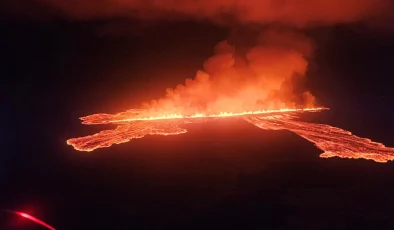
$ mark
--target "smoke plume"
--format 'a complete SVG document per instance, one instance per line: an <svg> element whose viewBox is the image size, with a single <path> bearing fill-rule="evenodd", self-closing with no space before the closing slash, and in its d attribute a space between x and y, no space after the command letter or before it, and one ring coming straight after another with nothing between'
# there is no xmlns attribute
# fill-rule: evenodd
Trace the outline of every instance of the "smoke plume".
<svg viewBox="0 0 394 230"><path fill-rule="evenodd" d="M311 92L298 87L302 83L308 68L308 60L312 57L314 45L312 41L301 32L303 28L319 25L326 25L355 22L370 19L380 14L390 12L389 0L238 0L92 0L88 1L72 0L65 1L51 0L40 0L39 2L53 9L59 14L70 19L78 20L101 19L117 17L136 17L140 19L167 19L180 20L184 19L207 20L229 26L235 25L240 26L254 24L268 25L269 30L262 31L246 46L240 47L230 39L220 42L214 49L214 55L205 61L202 70L198 71L195 77L172 89L168 89L164 98L146 103L142 107L153 113L172 113L191 114L200 113L209 114L223 112L238 112L265 109L276 109L301 105L310 107L315 105L315 99Z"/></svg>
<svg viewBox="0 0 394 230"><path fill-rule="evenodd" d="M177 86L173 89L168 89L165 97L144 105L145 108L158 113L170 113L193 114L197 113L212 114L223 112L236 112L293 107L297 104L307 104L313 107L313 96L308 92L304 92L304 97L295 95L293 81L302 81L307 69L308 63L306 58L312 55L312 42L306 37L298 33L288 30L271 29L263 32L256 38L254 43L245 49L239 50L226 40L219 43L214 49L214 55L205 61L202 70L198 71L194 79L186 79L185 83Z"/></svg>
<svg viewBox="0 0 394 230"><path fill-rule="evenodd" d="M222 22L225 18L232 18L234 21L246 23L254 22L261 23L270 23L277 22L294 26L307 26L317 24L330 24L356 21L384 12L389 13L388 6L390 0L292 0L214 0L216 1L208 0L88 0L84 1L76 0L61 1L57 0L34 0L51 7L57 12L74 19L84 19L116 17L164 18L172 16L177 18L181 17L195 19L205 19Z"/></svg>

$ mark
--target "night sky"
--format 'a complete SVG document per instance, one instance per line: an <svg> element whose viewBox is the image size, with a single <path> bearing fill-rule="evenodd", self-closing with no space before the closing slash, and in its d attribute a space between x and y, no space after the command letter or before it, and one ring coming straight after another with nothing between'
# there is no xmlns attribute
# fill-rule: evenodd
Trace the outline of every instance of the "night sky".
<svg viewBox="0 0 394 230"><path fill-rule="evenodd" d="M320 151L311 143L288 131L265 131L238 119L220 120L202 124L189 124L187 134L172 136L151 136L91 152L79 152L66 144L66 140L72 137L88 135L100 131L103 127L80 125L79 117L99 112L114 113L137 107L141 102L163 96L166 88L174 86L193 76L205 60L211 56L213 47L232 33L233 27L204 20L191 20L145 21L132 18L81 19L21 17L17 15L1 18L0 55L1 96L0 155L0 208L27 212L40 218L59 229L271 229L391 229L394 223L394 163L381 164L371 161L334 158L328 159L319 158ZM310 61L305 83L321 105L329 107L329 111L304 115L302 120L332 125L389 146L394 146L394 104L393 83L394 38L392 30L359 23L320 25L303 29L304 33L316 43L315 55ZM34 225L3 212L0 221L0 229L36 229Z"/></svg>

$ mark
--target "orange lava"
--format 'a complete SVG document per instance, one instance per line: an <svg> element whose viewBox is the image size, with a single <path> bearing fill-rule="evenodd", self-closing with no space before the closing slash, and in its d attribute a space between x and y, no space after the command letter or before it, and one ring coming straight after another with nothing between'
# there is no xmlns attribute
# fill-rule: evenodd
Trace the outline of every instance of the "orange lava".
<svg viewBox="0 0 394 230"><path fill-rule="evenodd" d="M67 140L67 144L72 145L76 150L83 151L92 151L98 148L109 147L114 144L118 144L130 141L132 139L141 138L147 135L175 135L185 133L188 131L178 126L187 123L197 123L203 121L208 118L237 117L251 115L261 115L283 113L291 113L307 111L310 112L317 112L328 108L306 108L304 109L289 109L267 110L261 110L252 112L234 113L222 113L210 115L197 114L189 116L176 115L176 114L152 117L140 116L143 111L137 110L128 110L128 111L116 114L95 114L81 118L83 124L118 124L115 130L105 130L93 135L71 139Z"/></svg>
<svg viewBox="0 0 394 230"><path fill-rule="evenodd" d="M132 139L141 138L147 135L175 135L186 133L186 129L179 127L186 123L196 123L203 122L209 118L238 117L262 129L271 130L288 130L295 133L313 143L320 149L324 151L320 156L324 158L335 157L359 159L360 158L372 160L383 163L394 159L394 148L385 147L383 144L374 142L368 139L356 136L349 132L338 128L323 124L316 124L296 120L296 114L303 112L319 112L326 108L310 108L308 109L292 109L270 110L239 113L222 113L214 115L206 115L198 114L189 116L173 115L150 117L142 117L137 115L141 112L133 110L113 115L107 114L96 114L81 118L84 124L119 124L115 129L102 131L93 135L71 139L67 140L67 144L72 145L76 150L83 151L92 151L99 148L108 147L114 144L118 144L130 141Z"/></svg>
<svg viewBox="0 0 394 230"><path fill-rule="evenodd" d="M325 158L335 157L359 159L360 158L372 160L378 162L384 163L391 160L394 160L394 148L386 147L380 143L374 142L369 139L356 136L350 132L342 129L323 124L316 124L294 120L295 117L287 115L278 115L280 116L258 117L245 117L245 120L253 124L262 129L271 130L288 130L295 133L313 143L320 149L325 152L319 156Z"/></svg>
<svg viewBox="0 0 394 230"><path fill-rule="evenodd" d="M118 144L130 141L131 139L142 138L147 135L175 135L185 133L188 131L178 126L186 122L183 120L166 120L165 122L161 121L145 121L135 122L119 125L116 129L112 130L105 130L100 132L93 135L82 137L69 139L67 142L68 144L73 146L76 150L83 151L92 151L98 148L109 147L114 144Z"/></svg>
<svg viewBox="0 0 394 230"><path fill-rule="evenodd" d="M320 107L322 108L305 108L301 109L293 108L285 108L273 110L274 109L268 110L246 111L238 113L228 112L223 112L216 114L204 114L200 113L187 116L179 114L166 114L151 116L147 116L143 114L143 111L135 110L128 110L128 111L116 114L95 114L88 116L80 118L83 122L82 123L87 125L96 124L124 123L136 121L147 121L176 119L209 118L232 117L237 116L250 115L269 114L274 113L297 112L309 111L310 112L317 112L322 110L326 110L327 108Z"/></svg>

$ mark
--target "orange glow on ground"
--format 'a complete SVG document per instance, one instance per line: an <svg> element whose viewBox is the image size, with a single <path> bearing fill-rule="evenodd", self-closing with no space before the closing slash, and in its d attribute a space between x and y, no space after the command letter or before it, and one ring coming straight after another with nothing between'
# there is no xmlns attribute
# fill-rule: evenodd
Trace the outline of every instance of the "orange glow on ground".
<svg viewBox="0 0 394 230"><path fill-rule="evenodd" d="M218 114L209 114L207 115L200 113L189 116L185 116L180 114L172 114L168 115L156 116L136 118L128 118L117 120L112 120L108 122L112 123L119 123L135 121L139 121L160 120L170 119L201 118L212 118L231 117L247 115L256 115L274 113L296 112L309 111L320 111L328 108L306 108L302 109L288 108L282 108L284 109L270 110L269 110L246 111L238 113L228 112L222 112Z"/></svg>
<svg viewBox="0 0 394 230"><path fill-rule="evenodd" d="M374 142L368 139L358 137L347 131L338 128L323 124L315 124L296 120L298 114L304 112L319 112L328 108L309 108L305 109L293 109L263 110L251 112L235 113L223 113L212 115L195 114L190 116L174 115L151 117L141 117L135 116L127 117L128 112L111 115L109 114L96 114L81 118L84 124L119 124L114 130L105 130L95 134L83 137L73 138L67 140L67 144L73 146L76 150L83 151L92 151L96 149L127 142L133 139L141 138L147 135L179 135L187 132L187 130L180 127L187 123L198 123L206 121L206 119L217 119L229 117L237 117L246 121L262 129L273 130L288 130L297 134L316 145L320 149L324 151L320 156L324 158L335 157L360 159L359 158L372 160L383 163L394 159L394 148L385 147L383 144Z"/></svg>
<svg viewBox="0 0 394 230"><path fill-rule="evenodd" d="M186 123L197 123L205 121L207 119L214 119L230 117L261 116L269 114L309 112L319 112L328 108L316 108L294 109L285 108L287 109L269 110L261 110L249 112L246 111L241 113L222 112L222 113L210 115L196 114L189 116L175 115L177 114L170 115L146 117L136 115L135 110L132 110L116 114L95 114L81 118L83 124L118 124L117 128L113 130L105 130L90 136L68 139L67 144L72 145L76 150L83 151L92 151L98 148L108 147L114 144L118 144L130 141L132 139L141 138L147 135L174 135L186 133L186 129L179 127Z"/></svg>
<svg viewBox="0 0 394 230"><path fill-rule="evenodd" d="M147 116L143 114L141 115L142 112L135 112L135 110L132 110L116 114L95 114L88 116L80 118L83 122L82 123L87 125L98 124L119 124L137 121L147 121L181 119L206 118L234 117L248 115L259 115L275 113L301 112L305 111L308 112L317 112L329 109L321 107L322 108L305 108L301 109L291 108L285 108L273 110L266 110L246 111L237 113L235 112L221 112L217 114L209 114L197 113L192 115L172 114L161 114L153 116Z"/></svg>
<svg viewBox="0 0 394 230"><path fill-rule="evenodd" d="M277 116L263 117L245 117L245 120L254 125L262 129L271 130L288 130L295 133L309 141L315 144L315 146L324 151L319 157L326 158L335 157L372 160L376 162L385 163L394 160L394 148L387 147L380 143L374 142L369 139L356 136L350 132L342 129L323 124L316 124L295 120L296 117L288 115L275 115Z"/></svg>

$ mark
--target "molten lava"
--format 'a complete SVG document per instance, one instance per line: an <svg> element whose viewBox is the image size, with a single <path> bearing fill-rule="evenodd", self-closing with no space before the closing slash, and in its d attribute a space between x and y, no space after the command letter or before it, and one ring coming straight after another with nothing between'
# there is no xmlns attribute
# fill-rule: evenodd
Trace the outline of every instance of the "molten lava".
<svg viewBox="0 0 394 230"><path fill-rule="evenodd" d="M245 117L244 119L254 125L262 129L271 130L288 130L295 133L316 145L320 149L324 151L320 156L324 158L335 157L360 159L359 158L368 159L383 163L394 159L394 148L385 147L382 143L373 142L369 139L356 136L349 132L338 128L323 124L316 124L294 120L296 117L286 114L282 115L263 117Z"/></svg>
<svg viewBox="0 0 394 230"><path fill-rule="evenodd" d="M239 117L250 116L261 116L269 114L303 112L301 111L318 112L327 108L316 108L294 109L285 108L287 109L269 110L263 110L251 112L236 113L224 112L217 114L206 115L202 114L196 114L189 116L184 116L176 114L162 115L154 117L140 116L143 112L135 110L131 110L121 113L110 115L112 114L95 114L81 118L84 124L119 124L115 130L105 130L90 136L70 139L66 142L77 150L84 151L92 151L98 148L107 147L111 146L113 144L118 144L130 141L132 139L141 138L147 135L175 135L185 133L188 131L184 128L180 128L181 125L187 123L197 123L202 122L209 118Z"/></svg>
<svg viewBox="0 0 394 230"><path fill-rule="evenodd" d="M188 132L182 124L203 122L208 119L223 119L227 117L236 117L247 121L262 129L289 130L312 142L325 153L320 156L325 157L367 158L380 162L392 160L393 150L382 145L357 137L346 131L326 125L306 123L294 119L300 112L317 112L325 109L316 107L316 97L304 86L309 60L314 54L314 44L306 35L293 30L274 27L263 31L257 35L250 35L254 38L243 40L245 33L220 42L215 46L213 55L204 62L202 69L198 70L193 78L187 78L184 83L172 88L168 88L164 96L158 99L143 103L139 108L116 114L95 114L81 118L83 124L91 125L96 124L112 124L118 126L112 130L105 130L90 136L69 139L67 143L80 151L92 151L96 149L130 141L132 139L141 138L147 135L175 135ZM297 109L297 105L301 106L305 109Z"/></svg>
<svg viewBox="0 0 394 230"><path fill-rule="evenodd" d="M206 118L212 118L229 117L249 115L256 115L276 113L294 112L311 111L321 111L327 108L306 108L302 109L290 108L275 109L268 110L246 111L238 113L230 112L221 112L217 114L206 114L198 113L188 116L180 114L174 114L151 116L139 115L144 112L136 110L131 110L113 115L109 114L96 114L84 117L81 118L83 124L98 124L121 123L137 121L153 121L158 120L181 119Z"/></svg>
<svg viewBox="0 0 394 230"><path fill-rule="evenodd" d="M80 151L92 151L96 149L130 141L132 139L141 138L147 135L175 135L186 133L187 130L180 127L184 124L189 123L198 123L203 122L210 118L214 119L226 117L238 117L262 129L271 130L288 130L297 134L316 145L320 149L324 151L319 157L327 158L336 156L343 158L352 158L356 159L361 158L373 160L377 162L386 162L390 160L394 160L394 148L385 147L383 144L374 142L368 139L356 136L347 131L338 128L323 124L315 124L296 120L298 112L319 112L326 108L308 108L306 109L289 109L269 110L239 113L224 113L209 115L197 114L189 116L183 116L178 114L174 114L165 116L149 117L138 116L138 111L132 110L122 113L112 115L108 114L96 114L81 118L84 124L119 124L114 130L105 130L90 136L69 139L67 143Z"/></svg>

